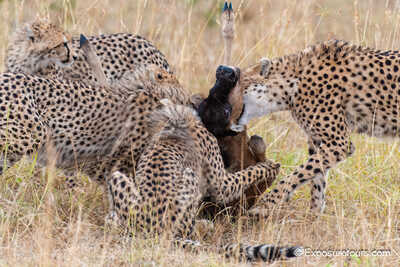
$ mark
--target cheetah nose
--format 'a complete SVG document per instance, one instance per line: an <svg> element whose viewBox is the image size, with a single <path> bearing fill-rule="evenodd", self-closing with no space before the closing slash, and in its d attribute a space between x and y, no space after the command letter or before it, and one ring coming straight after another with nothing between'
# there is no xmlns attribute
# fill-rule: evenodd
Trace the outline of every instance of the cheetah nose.
<svg viewBox="0 0 400 267"><path fill-rule="evenodd" d="M236 75L235 71L232 67L221 65L217 68L216 74L216 78L219 79L230 79L230 80L234 79Z"/></svg>

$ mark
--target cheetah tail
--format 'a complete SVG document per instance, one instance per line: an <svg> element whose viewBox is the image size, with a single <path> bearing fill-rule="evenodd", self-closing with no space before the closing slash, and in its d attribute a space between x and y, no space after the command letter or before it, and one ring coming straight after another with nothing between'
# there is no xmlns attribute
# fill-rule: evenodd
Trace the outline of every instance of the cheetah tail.
<svg viewBox="0 0 400 267"><path fill-rule="evenodd" d="M278 260L287 260L292 258L301 256L303 251L302 247L292 246L294 247L281 247L267 244L259 245L251 246L253 245L235 244L229 244L218 248L217 251L222 254L227 258L236 258L241 261L245 261L256 262L254 261L272 262ZM186 239L186 240L177 238L179 239L175 239L175 245L182 248L190 250L194 252L204 251L211 252L215 252L215 246L206 246L202 245L197 241Z"/></svg>
<svg viewBox="0 0 400 267"><path fill-rule="evenodd" d="M272 245L265 244L259 245L230 244L223 247L221 253L225 253L225 257L238 257L240 260L255 261L272 262L278 260L286 260L292 258L297 257L302 255L302 248L297 246L289 247L283 247Z"/></svg>
<svg viewBox="0 0 400 267"><path fill-rule="evenodd" d="M153 112L151 116L151 122L149 128L149 132L161 138L166 139L173 139L187 143L187 147L193 147L193 140L191 136L191 129L197 125L200 120L196 112L192 109L188 107L180 105L176 105L172 103L169 99L163 99L159 102L164 106L162 108Z"/></svg>
<svg viewBox="0 0 400 267"><path fill-rule="evenodd" d="M242 260L253 261L257 261L272 262L278 260L285 260L296 257L301 256L302 247L282 247L271 245L266 244L253 246L249 245L237 244L231 244L223 247L221 253L225 253L225 257L233 257L235 256Z"/></svg>

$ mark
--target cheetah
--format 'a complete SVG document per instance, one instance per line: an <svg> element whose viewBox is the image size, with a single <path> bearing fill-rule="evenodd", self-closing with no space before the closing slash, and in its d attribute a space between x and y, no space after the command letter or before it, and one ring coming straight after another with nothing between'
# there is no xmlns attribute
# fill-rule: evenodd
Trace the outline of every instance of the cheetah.
<svg viewBox="0 0 400 267"><path fill-rule="evenodd" d="M152 75L133 86L131 92L120 91L110 87L88 85L79 81L48 79L26 74L4 73L0 74L0 157L1 163L0 174L5 167L11 166L24 155L32 156L38 151L38 164L46 164L46 145L50 144L55 147L58 154L56 166L64 169L67 176L73 175L77 169L102 184L114 165L122 172L128 174L133 173L135 163L146 145L149 134L147 130L149 122L148 114L159 105L158 100L162 98L170 98L174 103L188 105L189 97L185 91L178 93L179 88L174 85L174 76L168 74L164 70L160 70L163 79L168 78L163 84L158 81L159 75ZM180 96L173 99L170 96L175 94ZM71 186L74 186L74 179L71 178Z"/></svg>
<svg viewBox="0 0 400 267"><path fill-rule="evenodd" d="M54 79L60 79L77 80L91 84L96 84L97 81L88 64L84 52L80 48L80 39L77 37L71 37L60 28L52 23L45 20L39 20L32 23L28 23L14 32L8 47L5 63L6 72L31 74ZM121 79L128 76L139 67L145 67L150 65L154 65L167 72L172 73L169 65L165 57L151 42L140 36L127 33L117 33L115 34L104 34L97 36L89 36L88 39L100 60L103 69L109 83L113 83L118 84Z"/></svg>
<svg viewBox="0 0 400 267"><path fill-rule="evenodd" d="M40 73L49 66L66 67L73 63L73 57L71 43L70 45L71 36L55 25L44 20L37 20L31 23L23 25L23 26L15 31L11 38L7 51L5 59L5 71L18 73L19 72L30 74L35 74Z"/></svg>
<svg viewBox="0 0 400 267"><path fill-rule="evenodd" d="M275 176L279 169L279 164L267 161L232 174L225 172L217 141L204 127L195 111L188 107L170 104L170 100L162 99L164 106L152 113L150 130L153 134L150 143L146 148L138 163L134 181L119 172L114 172L107 180L110 204L114 211L109 218L115 223L125 228L140 232L146 236L161 235L168 235L178 246L194 248L204 247L191 239L195 223L195 216L201 199L209 195L215 202L224 204L240 197L241 192L251 185L271 176ZM278 259L284 259L296 256L296 247L277 247L270 245L251 246L239 244L229 244L216 249L228 257L237 256L241 259L271 261Z"/></svg>
<svg viewBox="0 0 400 267"><path fill-rule="evenodd" d="M60 28L45 20L40 20L33 23L25 25L15 33L9 46L6 62L6 70L16 73L20 72L37 75L49 78L56 78L77 80L96 85L104 85L129 93L134 87L139 75L143 75L142 70L145 68L149 69L151 74L157 73L155 80L164 84L170 79L174 85L169 87L170 98L180 98L179 101L184 101L189 93L182 86L178 85L177 79L171 77L172 72L164 55L149 42L141 37L128 34L104 35L87 38L98 59L92 59L99 62L101 71L96 72L97 67L90 64L88 54L81 47L86 38L73 38L72 43L64 43L64 47L68 55L73 55L72 64L60 66L52 63L58 59L58 53L55 53L53 60L39 61L54 52L47 47L49 42L60 42L66 38L62 36L68 36L68 40L71 40L68 34L63 32ZM226 25L222 28L226 48L231 46L233 35L232 29L233 17L232 6L226 4L222 14L222 20ZM252 162L260 161L250 151L258 148L259 139L254 142L250 142L248 146L243 146L249 155L248 159ZM241 143L241 138L234 138L232 142ZM231 53L230 49L224 53L227 57ZM175 91L171 90L174 86L179 89ZM234 159L235 162L242 162L238 159ZM229 143L223 147L230 147ZM191 105L194 102L191 97ZM265 150L259 153L264 154Z"/></svg>
<svg viewBox="0 0 400 267"><path fill-rule="evenodd" d="M240 170L256 164L258 162L262 162L266 161L265 154L265 144L261 138L255 138L253 137L246 143L247 147L243 147L242 141L236 139L229 140L229 144L225 141L224 145L229 145L237 150L220 150L223 156L225 168L232 172ZM241 210L245 210L252 205L259 194L264 191L266 187L271 185L276 176L273 176L256 185L254 185L244 192L245 200L243 203L238 199L233 202L223 206L216 205L216 203L209 199L204 199L202 212L201 215L208 217L213 216L223 209L232 213L232 214L236 214ZM85 52L89 65L92 69L93 73L97 75L96 80L102 80L107 86L107 82L103 77L105 76L100 63L89 42L84 35L81 35L81 42L80 46ZM232 77L231 73L219 72L217 68L217 80L226 80ZM239 73L234 77L235 81L231 86L236 89L238 87ZM234 163L239 163L234 166L227 167L226 162L231 160L235 160ZM241 153L237 149L242 149L246 156L246 158L242 159L240 157ZM217 137L219 147L222 149L221 142L224 138L220 137L220 138ZM176 91L173 95L169 94L169 99L180 93ZM192 105L197 109L197 105L193 103L193 99L191 96L190 100ZM238 168L240 164L240 160L243 160L243 168ZM175 87L179 87L179 83L175 79ZM207 122L203 125L208 129ZM202 107L204 109L210 109Z"/></svg>
<svg viewBox="0 0 400 267"><path fill-rule="evenodd" d="M78 54L79 61L74 55L74 62L71 67L77 66L77 69L81 67L78 63L84 60L85 69L91 74L89 75L82 75L89 78L83 80L84 83L88 83L88 85L81 84L72 86L75 89L89 87L91 92L93 85L102 87L103 86L107 87L107 94L108 98L110 93L115 92L116 98L122 98L124 102L136 88L145 88L151 91L152 94L156 93L182 104L192 104L188 93L179 83L169 70L169 66L162 53L158 61L155 59L151 59L150 63L139 58L135 64L137 64L136 69L127 71L124 75L112 78L113 79L106 78L105 76L109 77L110 75L104 67L108 64L108 59L100 56L98 50L100 49L98 46L96 51L96 42L93 44L93 38L89 38L87 39L81 35L79 42L79 48L76 43L73 48L77 47L80 49L69 49L73 51L69 54ZM78 155L86 152L83 151L74 156L75 168L83 164L82 169L83 172L89 174L90 177L94 177L96 181L103 182L104 178L104 173L108 173L109 169L109 164L107 164L105 160L101 161L106 165L105 169L97 169L96 165L97 159L103 156L109 152L108 150L101 151L92 148L89 153L90 155L90 159L86 159L82 162L82 155ZM10 57L17 61L12 64L8 64L13 68L13 72L22 72L29 73L28 63L23 60L27 54L19 53L20 58L12 57L8 56L7 62L11 62ZM48 36L51 31L45 31L46 28L57 29L57 27L51 24L44 22L38 23L38 24L34 41L39 42L45 39L52 39ZM33 71L33 74L52 77L52 75L44 75L48 69L50 74L56 69L59 73L64 73L61 77L70 80L76 79L70 75L67 67L52 69L52 65L49 65L49 68L44 67L38 71ZM15 35L20 38L22 43L25 42L26 47L33 44L27 40L27 33L32 25L27 24L23 30L21 30ZM130 47L141 55L143 51L139 49L157 49L150 45L152 44L147 44L145 40L141 43L136 39L131 42L134 43L138 43L136 47ZM137 160L139 153L147 143L143 140L137 140L141 137L145 139L149 136L143 135L135 139L141 146L133 151L134 156L133 164ZM26 152L32 153L35 149L29 148L30 149L18 151L19 155L17 156L8 157L6 166L11 165L16 161ZM61 159L60 167L73 170L71 160L67 158L66 154L70 153L72 158L71 148L67 153L60 155L68 160ZM150 79L155 82L150 86L139 87L135 85L139 79L145 80ZM65 96L69 97L73 96L77 99L81 93L70 90L68 94L63 94L57 91L56 95L61 97ZM75 186L74 171L64 173L69 176L68 183L71 188ZM126 161L120 165L128 166L126 170L133 172L132 161L127 159L133 156L126 156ZM86 47L81 44L85 42L90 42L91 49L98 53L93 56L93 51L85 51ZM80 139L80 144L73 144L73 150L79 150L78 148L81 144L91 146ZM81 131L85 129L82 127L77 128L73 135L80 135L77 129ZM13 49L17 51L20 46L13 46L11 43L9 51ZM60 107L60 111L71 110L71 107ZM65 121L66 125L69 118L75 117L71 115L67 115ZM59 111L58 114L54 114L53 118L56 118L61 115ZM81 133L89 139L92 138L85 133ZM90 104L85 99L83 105ZM87 113L90 109L88 108L82 110ZM66 145L71 146L71 141L68 141ZM35 144L33 148L37 148L40 144ZM76 70L78 73L85 73L80 70ZM115 163L116 159L112 159L111 163ZM115 57L119 57L117 50ZM132 154L129 152L125 151L126 154ZM125 60L128 58L124 57L121 59ZM146 125L143 122L140 126ZM63 125L64 129L69 128ZM153 62L158 63L158 65L153 64ZM9 52L9 55L13 55L14 54ZM153 55L157 56L156 51ZM58 102L57 104L61 105L62 103ZM61 35L62 31L58 30ZM42 137L41 143L44 142ZM115 52L115 48L111 50ZM60 130L56 130L57 134ZM125 146L124 150L128 150ZM120 67L116 66L117 70ZM59 78L59 75L54 76ZM104 88L99 89L104 91ZM45 101L44 96L42 101ZM96 155L97 151L100 154ZM93 161L95 163L88 163ZM93 67L93 61L95 62ZM87 150L82 148L81 150ZM117 152L119 150L115 148ZM127 45L130 46L129 42ZM143 71L146 72L144 75ZM67 88L68 86L62 87ZM154 53L150 51L149 53ZM142 78L147 75L147 77Z"/></svg>
<svg viewBox="0 0 400 267"><path fill-rule="evenodd" d="M88 66L89 67L95 81L94 86L100 86L107 87L125 95L128 95L137 88L138 81L146 83L150 79L152 82L152 86L145 87L152 92L157 91L157 93L162 94L165 98L172 99L178 103L184 103L193 106L195 101L188 91L180 83L174 74L154 64L146 65L138 65L135 70L129 72L129 74L123 76L116 82L111 82L107 79L99 57L97 55L93 46L85 35L81 34L80 39L79 48L82 52Z"/></svg>
<svg viewBox="0 0 400 267"><path fill-rule="evenodd" d="M189 95L185 101L178 97L171 98L178 88L173 83L173 74L163 83L148 78L139 83L129 93L121 92L110 87L92 86L76 81L64 80L53 80L25 74L3 73L0 77L0 160L1 164L0 173L26 155L33 157L37 154L37 165L46 165L48 159L46 151L47 145L53 146L58 155L55 160L56 167L62 169L68 178L67 184L72 187L76 186L75 175L77 171L84 173L103 186L106 177L111 175L112 170L116 170L133 177L136 164L142 152L151 138L148 128L151 121L148 115L160 105L159 99L167 98L177 104L189 105ZM185 92L180 92L179 97L185 96Z"/></svg>
<svg viewBox="0 0 400 267"><path fill-rule="evenodd" d="M147 158L146 154L140 156L143 151L149 151L149 141L155 139L152 135L156 131L153 125L158 122L150 115L162 106L163 93L167 89L159 90L147 87L153 86L150 80L137 86L131 94L127 95L113 91L108 87L95 87L76 81L52 80L26 74L2 73L0 79L0 160L5 163L1 165L0 172L4 171L4 166L10 166L24 155L36 157L38 164L45 164L49 160L54 160L56 167L74 171L78 169L104 185L114 171L130 175L141 168L140 162L136 169L136 162L141 158ZM279 164L262 163L244 171L238 176L225 174L223 163L215 138L203 127L197 126L198 131L193 133L195 138L202 138L196 144L196 148L209 149L204 166L194 169L197 165L187 165L195 171L185 172L185 176L195 174L200 170L207 179L201 183L209 181L214 187L207 188L207 193L221 201L224 196L226 203L241 194L241 187L274 175L279 171ZM258 246L254 247L240 246L239 251L246 251L246 256L250 258L291 257L295 248L279 248L272 250L267 246ZM156 155L151 154L155 162L149 166L163 178L162 171L168 171L170 167L162 167L163 163L156 164ZM57 153L56 159L47 159L46 146L52 146ZM136 172L135 179L123 177L134 183L143 176ZM163 150L162 155L167 154L167 160L171 160L168 155L174 155L174 151ZM121 209L115 196L113 209ZM213 181L212 177L221 177L224 181ZM236 250L234 246L229 246L227 252ZM193 162L199 163L197 156L191 158ZM161 143L161 147L171 143L171 139L167 143ZM123 198L123 192L119 192L117 197ZM165 126L162 131L167 132L169 128ZM184 149L181 142L178 147ZM232 187L232 192L225 190ZM189 205L197 205L196 201ZM192 179L189 183L197 181ZM168 187L173 192L174 188Z"/></svg>
<svg viewBox="0 0 400 267"><path fill-rule="evenodd" d="M260 201L260 208L263 204L271 207L281 201L287 201L292 193L303 184L311 182L311 209L316 212L323 212L325 206L326 174L329 169L353 154L355 149L350 139L350 132L362 133L377 137L399 137L400 127L400 85L400 74L399 70L400 56L399 51L383 51L351 44L345 41L331 40L310 47L296 54L284 56L273 60L265 59L243 71L244 106L244 111L237 124L231 127L239 132L252 118L262 116L274 112L288 110L294 119L308 136L309 156L308 161L301 165L291 174L279 182L276 187Z"/></svg>

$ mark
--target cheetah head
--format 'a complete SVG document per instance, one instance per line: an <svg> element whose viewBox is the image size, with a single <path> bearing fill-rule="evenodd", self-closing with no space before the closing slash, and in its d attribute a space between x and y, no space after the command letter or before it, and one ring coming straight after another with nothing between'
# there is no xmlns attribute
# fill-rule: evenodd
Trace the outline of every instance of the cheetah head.
<svg viewBox="0 0 400 267"><path fill-rule="evenodd" d="M190 96L188 91L180 84L178 80L173 73L167 71L154 64L152 64L145 66L139 66L134 70L125 73L121 78L118 83L119 90L124 92L128 94L136 91L138 87L141 88L146 88L146 90L162 98L167 98L172 100L176 104L181 104L185 105L190 103Z"/></svg>
<svg viewBox="0 0 400 267"><path fill-rule="evenodd" d="M231 129L238 132L244 130L244 126L253 118L263 116L273 112L284 110L288 108L290 98L297 90L297 81L292 77L290 72L280 69L275 65L276 63L263 57L260 62L247 68L242 71L242 76L240 85L243 92L243 100L244 108L240 117L236 123L232 124Z"/></svg>
<svg viewBox="0 0 400 267"><path fill-rule="evenodd" d="M180 86L180 84L178 80L175 75L163 69L156 65L147 65L148 74L149 78L154 82L162 86Z"/></svg>
<svg viewBox="0 0 400 267"><path fill-rule="evenodd" d="M159 94L164 98L168 98L173 100L173 102L180 104L188 104L190 100L190 96L188 91L182 86L174 74L162 69L159 66L153 65L146 66L147 78L151 83L151 86L148 86L154 88L153 91L155 91Z"/></svg>
<svg viewBox="0 0 400 267"><path fill-rule="evenodd" d="M70 40L71 42L71 37L54 24L48 22L38 21L26 26L27 37L31 43L31 48L42 55L42 60L50 62L55 63L61 66L70 65L74 62L71 53L71 47Z"/></svg>
<svg viewBox="0 0 400 267"><path fill-rule="evenodd" d="M7 58L7 68L15 72L14 68L21 67L23 72L29 73L33 74L36 70L45 68L49 65L56 64L62 67L69 66L73 63L73 58L71 46L71 36L66 33L57 26L47 21L41 20L36 21L25 25L15 33L9 45Z"/></svg>

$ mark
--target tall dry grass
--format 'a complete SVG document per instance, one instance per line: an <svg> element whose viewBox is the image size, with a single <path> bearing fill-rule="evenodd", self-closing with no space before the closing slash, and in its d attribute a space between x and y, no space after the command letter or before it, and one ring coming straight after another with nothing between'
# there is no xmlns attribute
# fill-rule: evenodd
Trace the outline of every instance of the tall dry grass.
<svg viewBox="0 0 400 267"><path fill-rule="evenodd" d="M159 266L228 266L237 265L215 254L194 254L172 248L155 240L121 238L118 234L103 226L106 207L102 189L85 177L81 178L82 187L73 191L68 191L62 181L64 177L49 165L46 173L36 167L34 160L19 164L0 177L0 266L89 266L106 265ZM309 212L309 188L300 189L290 203L286 217L258 222L244 219L234 223L221 219L215 221L215 230L199 239L212 245L226 239L260 243L298 244L311 249L389 249L392 255L384 257L367 256L305 257L286 263L275 264L289 266L400 266L400 146L398 140L381 140L354 135L353 140L357 148L355 155L328 173L327 210L319 218ZM184 86L194 92L206 92L212 85L216 68L222 60L223 47L218 25L218 19L222 1L184 0L147 1L143 0L130 1L26 0L14 1L0 0L0 61L3 61L9 36L15 27L38 16L51 18L73 34L93 34L117 32L138 33L153 41L167 57ZM236 38L233 48L233 63L242 67L255 62L262 56L274 57L297 51L309 44L331 38L344 39L360 44L386 49L400 49L400 3L392 0L264 0L232 0L237 12ZM283 164L281 176L288 174L307 157L306 140L288 114L280 113L256 121L249 130L263 136L269 145L267 155Z"/></svg>

